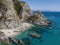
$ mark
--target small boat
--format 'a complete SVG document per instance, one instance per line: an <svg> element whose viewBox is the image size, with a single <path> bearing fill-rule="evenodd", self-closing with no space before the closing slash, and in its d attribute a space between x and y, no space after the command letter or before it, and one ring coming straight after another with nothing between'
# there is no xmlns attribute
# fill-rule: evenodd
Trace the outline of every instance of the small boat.
<svg viewBox="0 0 60 45"><path fill-rule="evenodd" d="M41 37L41 35L36 33L29 33L29 35L34 37L39 38Z"/></svg>
<svg viewBox="0 0 60 45"><path fill-rule="evenodd" d="M17 41L21 44L19 45L25 45L25 43L21 40Z"/></svg>

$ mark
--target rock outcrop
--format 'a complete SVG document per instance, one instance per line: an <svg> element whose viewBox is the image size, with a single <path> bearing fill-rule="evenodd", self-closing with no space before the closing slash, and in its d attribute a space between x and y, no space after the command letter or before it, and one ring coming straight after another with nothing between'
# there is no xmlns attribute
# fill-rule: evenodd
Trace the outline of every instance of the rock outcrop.
<svg viewBox="0 0 60 45"><path fill-rule="evenodd" d="M39 11L36 11L32 12L27 3L23 1L19 1L20 8L18 12L20 13L18 13L20 18L21 18L21 22L26 22L31 24L42 25L48 25L47 20L43 14Z"/></svg>
<svg viewBox="0 0 60 45"><path fill-rule="evenodd" d="M2 0L2 2L0 4L0 27L1 29L5 28L9 28L10 29L19 27L21 24L21 22L25 23L24 22L32 24L36 24L39 25L37 24L42 25L49 25L45 22L47 22L46 18L38 11L32 12L30 8L27 3L23 1L13 0ZM17 5L18 5L18 6L17 7Z"/></svg>
<svg viewBox="0 0 60 45"><path fill-rule="evenodd" d="M30 8L27 3L23 1L19 1L19 5L20 7L18 11L19 17L21 17L21 21L23 22L26 22L29 17L33 15L33 14Z"/></svg>
<svg viewBox="0 0 60 45"><path fill-rule="evenodd" d="M14 4L12 0L2 0L2 3L0 5L0 16L1 20L0 18L0 24L1 28L15 28L19 26L20 24L19 17L18 17L16 12L14 8Z"/></svg>
<svg viewBox="0 0 60 45"><path fill-rule="evenodd" d="M9 30L9 29L14 29L14 30L17 30L19 28L19 30L23 31L23 29L28 28L29 26L32 26L33 24L35 25L36 24L36 25L49 25L47 22L48 22L47 19L44 17L44 15L41 14L39 11L35 11L33 13L27 3L23 1L18 1L18 0L0 0L0 30L2 30L2 29L8 29ZM2 36L2 33L0 32L1 34L0 34L0 40L1 38L4 38L2 39L2 42L4 42L4 41L9 42L7 41L8 39L8 37L3 33L3 36ZM7 39L5 40L5 38ZM17 28L17 29L14 28ZM31 25L30 24L31 24ZM22 27L22 28L21 27ZM7 37L7 38L6 38ZM4 39L4 40L3 39Z"/></svg>
<svg viewBox="0 0 60 45"><path fill-rule="evenodd" d="M46 22L47 20L43 14L39 11L35 11L33 12L34 18L34 19L33 23L37 25L44 25L42 26L46 25L50 25Z"/></svg>
<svg viewBox="0 0 60 45"><path fill-rule="evenodd" d="M0 42L4 42L4 44L9 45L9 40L7 36L2 32L0 30Z"/></svg>

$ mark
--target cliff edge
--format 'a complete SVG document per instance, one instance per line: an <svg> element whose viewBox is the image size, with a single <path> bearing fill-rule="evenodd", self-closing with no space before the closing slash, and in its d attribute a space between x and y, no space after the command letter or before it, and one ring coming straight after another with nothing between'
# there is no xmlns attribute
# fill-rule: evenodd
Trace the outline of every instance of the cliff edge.
<svg viewBox="0 0 60 45"><path fill-rule="evenodd" d="M39 12L41 11L36 11L32 12L32 11L27 3L23 1L13 0L0 0L0 30L3 30L3 32L0 31L1 35L0 33L0 41L1 39L3 43L4 42L7 41L8 43L7 39L8 40L7 34L4 34L5 30L9 31L9 30L13 31L14 30L18 30L22 32L25 30L23 29L27 29L33 25L37 25L41 26L42 24L43 26L47 25L45 26L49 25L50 22L48 21L47 20L44 15ZM12 34L11 32L10 34ZM3 34L5 35L2 35ZM9 36L9 35L8 34L8 36ZM7 38L4 38L5 37ZM6 40L5 41L5 39L6 39ZM3 42L3 40L4 40L4 41Z"/></svg>

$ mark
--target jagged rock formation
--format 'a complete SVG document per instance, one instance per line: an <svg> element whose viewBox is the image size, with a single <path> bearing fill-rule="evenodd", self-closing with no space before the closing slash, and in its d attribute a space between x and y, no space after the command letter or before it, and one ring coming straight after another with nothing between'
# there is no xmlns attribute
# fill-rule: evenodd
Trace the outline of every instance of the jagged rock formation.
<svg viewBox="0 0 60 45"><path fill-rule="evenodd" d="M33 14L31 10L27 3L23 1L19 1L19 5L20 7L18 11L19 17L21 17L21 21L26 22L26 21L29 17L33 15Z"/></svg>
<svg viewBox="0 0 60 45"><path fill-rule="evenodd" d="M19 26L20 24L19 20L17 16L16 12L14 8L14 5L12 0L1 0L3 1L0 5L0 14L1 16L0 17L3 19L0 19L0 24L1 28L15 28Z"/></svg>
<svg viewBox="0 0 60 45"><path fill-rule="evenodd" d="M34 18L34 19L33 23L39 25L48 25L46 21L47 21L47 20L43 14L39 11L35 11L33 12Z"/></svg>
<svg viewBox="0 0 60 45"><path fill-rule="evenodd" d="M30 8L26 2L23 1L18 1L18 0L0 0L0 30L2 30L2 29L8 29L9 30L9 29L14 29L14 30L17 30L19 28L19 30L23 31L23 29L24 29L30 26L32 26L34 24L34 25L36 24L36 25L48 25L47 21L48 22L46 18L39 11L32 12ZM4 37L6 37L5 33L2 37L0 33L0 40L1 40L1 37L5 39ZM7 40L8 40L8 38L2 42L7 41L8 42ZM29 24L32 24L32 25L29 25ZM28 23L27 25L26 23ZM17 29L14 28L17 28ZM26 27L26 26L28 26ZM23 24L24 23L24 24ZM29 25L29 26L28 25ZM22 28L21 27L22 27Z"/></svg>
<svg viewBox="0 0 60 45"><path fill-rule="evenodd" d="M40 12L36 11L33 13L26 2L22 1L14 0L2 0L2 3L0 3L0 26L1 30L3 28L11 28L9 29L19 27L22 21L24 23L25 22L33 24L37 24L42 25L40 24L47 25L47 23L45 23L46 19L45 18ZM17 7L17 5L18 5L18 6ZM19 17L18 18L18 16L19 16Z"/></svg>
<svg viewBox="0 0 60 45"><path fill-rule="evenodd" d="M47 19L45 18L43 14L40 13L40 11L36 11L32 12L27 3L23 1L19 1L20 8L18 12L19 12L18 15L19 13L19 17L21 17L21 21L24 22L25 22L38 25L49 25L47 23Z"/></svg>
<svg viewBox="0 0 60 45"><path fill-rule="evenodd" d="M3 42L5 43L3 44L9 45L9 41L7 36L2 32L0 30L0 41Z"/></svg>

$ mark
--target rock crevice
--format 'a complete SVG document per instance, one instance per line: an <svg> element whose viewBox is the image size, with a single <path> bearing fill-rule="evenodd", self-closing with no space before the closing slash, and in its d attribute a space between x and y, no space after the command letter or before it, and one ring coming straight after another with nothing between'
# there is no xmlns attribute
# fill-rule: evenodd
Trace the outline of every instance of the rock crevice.
<svg viewBox="0 0 60 45"><path fill-rule="evenodd" d="M47 19L44 17L44 15L40 13L40 11L35 11L33 12L31 11L31 9L30 9L29 5L25 2L24 1L18 1L18 0L0 0L0 30L2 30L2 29L8 29L9 30L9 29L15 29L15 30L18 30L19 29L22 32L25 28L31 27L32 25L43 25L44 26L44 25L49 25ZM4 37L8 37L3 33L4 35L2 36L2 33L0 32L1 34L0 34L0 41L2 39L4 43L6 41L8 42L7 40L8 40L8 38L6 38L6 40L5 39ZM30 25L31 24L31 25ZM15 28L16 28L16 29ZM3 38L3 39L2 38Z"/></svg>

